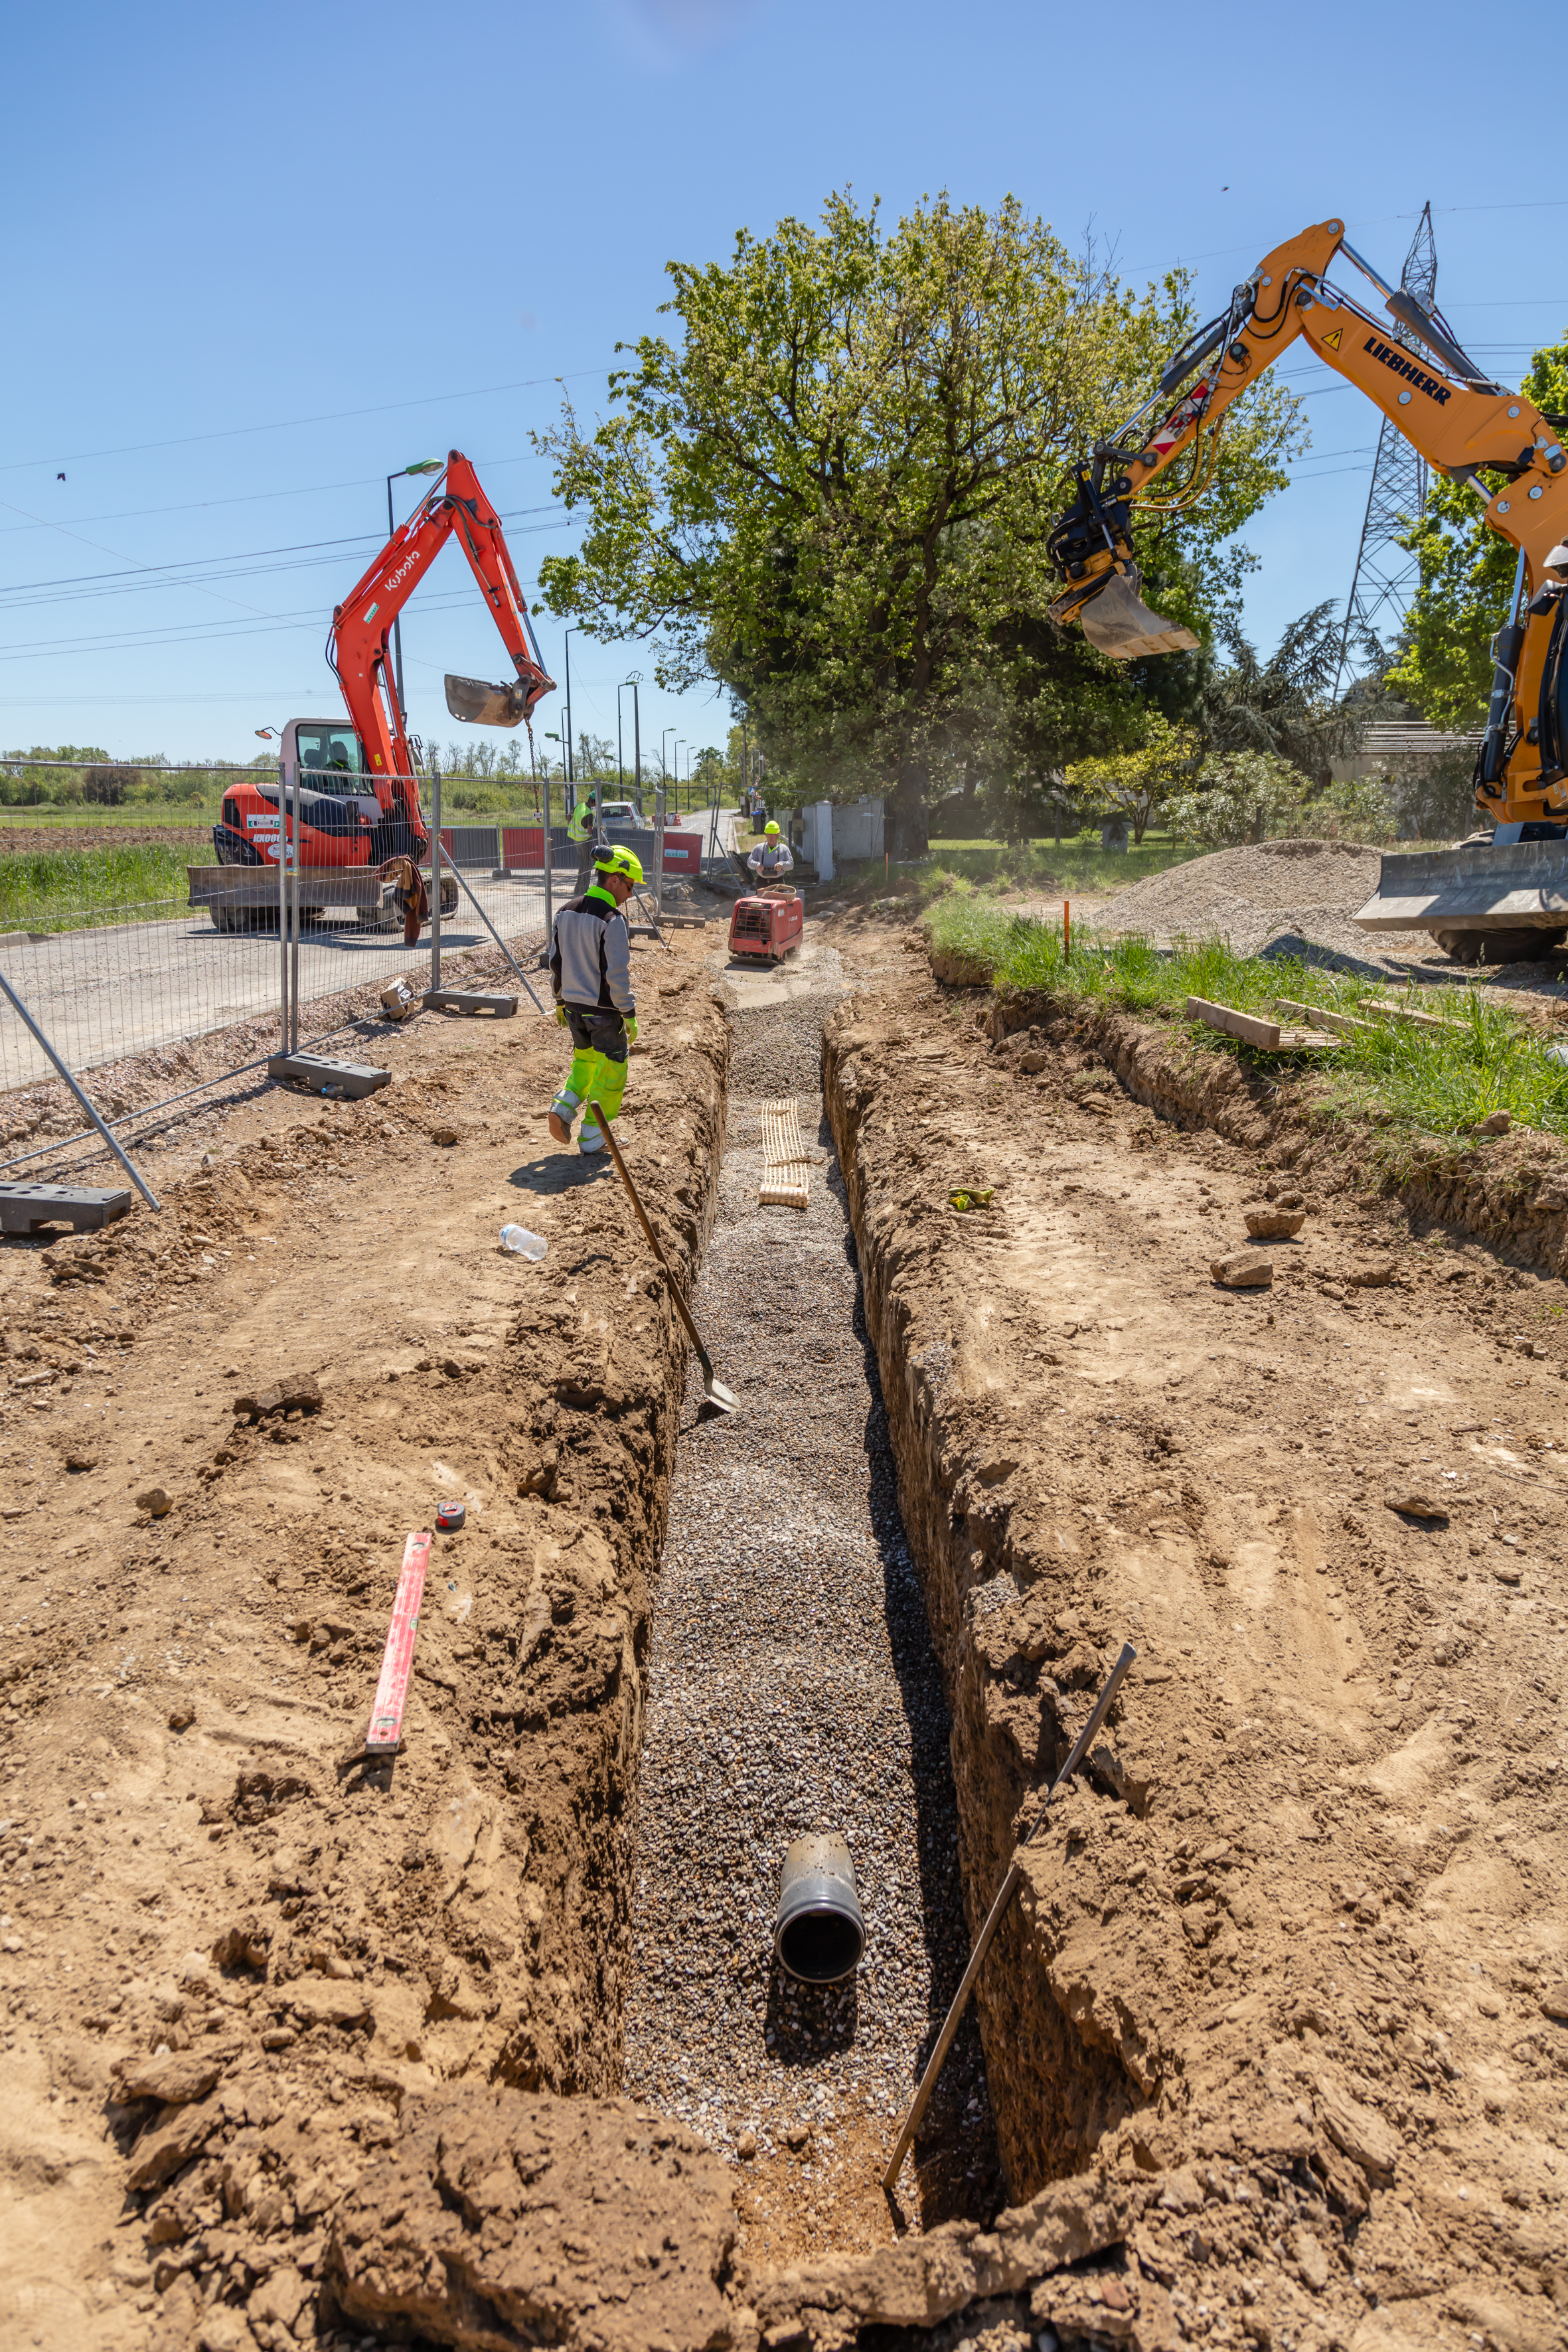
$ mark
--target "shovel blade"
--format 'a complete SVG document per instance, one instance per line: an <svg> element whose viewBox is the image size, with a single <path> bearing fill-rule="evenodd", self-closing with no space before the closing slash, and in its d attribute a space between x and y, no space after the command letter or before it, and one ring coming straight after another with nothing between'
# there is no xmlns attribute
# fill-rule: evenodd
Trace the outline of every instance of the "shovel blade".
<svg viewBox="0 0 1568 2352"><path fill-rule="evenodd" d="M705 1400L717 1410L726 1413L735 1413L742 1410L740 1401L734 1392L710 1372L704 1380Z"/></svg>
<svg viewBox="0 0 1568 2352"><path fill-rule="evenodd" d="M1129 660L1196 647L1200 640L1189 630L1146 608L1138 593L1141 576L1132 569L1125 576L1112 573L1099 593L1079 608L1078 618L1089 643L1114 658Z"/></svg>
<svg viewBox="0 0 1568 2352"><path fill-rule="evenodd" d="M502 685L447 673L445 679L446 697L448 712L457 719L471 723L515 729L521 722L525 709L524 690L520 680Z"/></svg>

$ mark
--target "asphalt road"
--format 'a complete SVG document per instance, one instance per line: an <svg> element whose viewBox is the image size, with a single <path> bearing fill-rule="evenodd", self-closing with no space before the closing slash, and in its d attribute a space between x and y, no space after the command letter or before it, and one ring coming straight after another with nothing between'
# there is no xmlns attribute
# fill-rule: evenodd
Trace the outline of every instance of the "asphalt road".
<svg viewBox="0 0 1568 2352"><path fill-rule="evenodd" d="M277 932L219 934L207 913L181 909L168 918L68 932L0 949L0 969L71 1069L79 1072L276 1012L279 1002L280 951ZM405 972L428 987L432 970L429 936L415 949L405 948L400 934L313 929L303 933L298 952L301 1033L309 1028L309 1003ZM544 923L542 877L492 880L487 873L464 877L503 940L539 936ZM48 1061L10 1004L0 998L0 1091L51 1075ZM489 943L489 935L465 897L442 927L443 955ZM557 870L556 897L571 887L571 877Z"/></svg>

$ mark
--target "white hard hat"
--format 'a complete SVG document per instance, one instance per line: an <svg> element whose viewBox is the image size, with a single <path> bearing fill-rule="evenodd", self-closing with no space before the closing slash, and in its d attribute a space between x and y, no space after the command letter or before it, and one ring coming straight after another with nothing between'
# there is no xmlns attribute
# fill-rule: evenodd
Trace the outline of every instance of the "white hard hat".
<svg viewBox="0 0 1568 2352"><path fill-rule="evenodd" d="M1568 571L1568 543L1560 542L1552 549L1542 560L1542 568L1548 570L1560 570Z"/></svg>

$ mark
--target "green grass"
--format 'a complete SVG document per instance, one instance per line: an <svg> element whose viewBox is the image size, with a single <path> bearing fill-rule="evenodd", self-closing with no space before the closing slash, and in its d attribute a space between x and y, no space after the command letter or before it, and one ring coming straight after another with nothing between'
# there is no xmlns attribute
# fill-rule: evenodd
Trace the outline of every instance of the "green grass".
<svg viewBox="0 0 1568 2352"><path fill-rule="evenodd" d="M139 803L111 808L85 804L0 807L0 847L5 830L58 830L64 833L79 828L177 826L202 827L213 823L223 794L219 791L205 801L169 803Z"/></svg>
<svg viewBox="0 0 1568 2352"><path fill-rule="evenodd" d="M111 849L30 853L0 857L0 929L49 930L100 926L113 922L168 919L186 909L188 903L187 865L193 861L185 846L150 845Z"/></svg>
<svg viewBox="0 0 1568 2352"><path fill-rule="evenodd" d="M1498 1110L1508 1111L1518 1124L1568 1136L1568 1069L1547 1054L1546 1045L1516 1014L1471 986L1436 987L1401 993L1394 983L1325 973L1293 961L1276 962L1238 955L1218 939L1193 940L1164 954L1139 937L1100 940L1074 927L1070 956L1064 956L1061 926L1010 914L977 893L959 889L937 903L928 919L933 946L964 954L991 973L994 986L1180 1017L1189 993L1273 1019L1283 998L1356 1016L1363 998L1398 1002L1461 1024L1441 1033L1370 1017L1366 1032L1342 1040L1312 1068L1325 1108L1405 1132L1458 1136ZM1194 1045L1274 1068L1291 1066L1197 1024L1185 1024Z"/></svg>
<svg viewBox="0 0 1568 2352"><path fill-rule="evenodd" d="M1047 837L1015 850L996 841L931 840L929 864L915 868L895 867L895 874L917 873L927 890L944 887L944 877L951 876L976 887L1018 887L1028 890L1060 889L1065 896L1098 894L1141 880L1205 854L1200 845L1150 833L1140 846L1122 852L1103 850L1097 836L1067 838L1058 845Z"/></svg>

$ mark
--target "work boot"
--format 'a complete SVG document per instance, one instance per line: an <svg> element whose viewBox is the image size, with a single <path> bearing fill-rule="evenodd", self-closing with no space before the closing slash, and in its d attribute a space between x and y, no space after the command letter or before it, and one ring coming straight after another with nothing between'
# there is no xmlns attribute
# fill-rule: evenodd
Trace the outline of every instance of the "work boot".
<svg viewBox="0 0 1568 2352"><path fill-rule="evenodd" d="M606 1147L604 1133L596 1124L585 1122L580 1132L578 1140L580 1153L586 1158L604 1152Z"/></svg>
<svg viewBox="0 0 1568 2352"><path fill-rule="evenodd" d="M552 1139L559 1145L570 1144L573 1121L582 1099L569 1089L564 1089L552 1100L548 1116L548 1130Z"/></svg>

